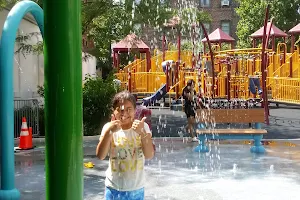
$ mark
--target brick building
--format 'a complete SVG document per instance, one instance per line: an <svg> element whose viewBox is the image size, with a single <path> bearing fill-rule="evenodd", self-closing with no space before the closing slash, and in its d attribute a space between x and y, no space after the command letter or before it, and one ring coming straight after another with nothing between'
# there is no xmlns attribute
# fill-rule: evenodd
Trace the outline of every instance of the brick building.
<svg viewBox="0 0 300 200"><path fill-rule="evenodd" d="M220 28L226 33L233 37L237 42L236 30L237 24L239 19L237 13L236 15L235 9L238 5L235 0L171 0L171 7L179 9L196 7L200 10L203 10L207 12L211 15L212 21L204 24L210 34L214 29ZM161 38L162 32L149 27L143 27L142 38L147 45L153 50L155 48L161 48ZM176 42L176 32L173 30L168 30L169 34L168 41Z"/></svg>
<svg viewBox="0 0 300 200"><path fill-rule="evenodd" d="M210 24L206 24L207 29L211 32L218 28L221 28L224 32L228 34L237 40L236 31L237 24L239 19L237 13L236 15L235 9L238 5L236 4L238 3L233 0L199 0L199 9L202 9L206 11L210 14L212 18L212 22Z"/></svg>

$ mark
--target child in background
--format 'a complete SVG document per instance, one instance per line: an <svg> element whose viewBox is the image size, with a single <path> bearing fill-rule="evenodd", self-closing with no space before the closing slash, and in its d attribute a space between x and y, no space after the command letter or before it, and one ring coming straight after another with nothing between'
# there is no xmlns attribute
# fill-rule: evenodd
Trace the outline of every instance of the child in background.
<svg viewBox="0 0 300 200"><path fill-rule="evenodd" d="M143 117L147 117L146 118L145 122L149 125L150 130L152 130L151 123L151 115L152 113L150 109L143 105L139 105L137 104L136 106L135 119L141 120ZM138 101L137 95L134 95L134 96L137 102L137 99Z"/></svg>
<svg viewBox="0 0 300 200"><path fill-rule="evenodd" d="M134 120L135 115L136 103L135 97L126 90L115 95L113 102L113 110L112 121L104 125L96 151L97 157L102 160L109 154L109 166L106 172L105 189L105 200L144 200L144 165L145 159L151 159L154 154L152 143L152 134L146 122L145 124L145 117L140 120Z"/></svg>
<svg viewBox="0 0 300 200"><path fill-rule="evenodd" d="M198 141L197 137L195 137L194 130L195 121L196 113L195 111L197 107L197 103L195 100L196 94L195 85L195 81L191 79L189 81L188 79L187 85L183 88L182 97L183 97L185 101L184 106L184 110L186 114L188 122L187 126L186 127L187 131L191 136L191 141L195 142L199 142Z"/></svg>
<svg viewBox="0 0 300 200"><path fill-rule="evenodd" d="M151 114L152 114L151 110L146 107L147 106L140 105L136 105L135 119L141 120L144 117L146 117L146 120L145 121L148 125L150 129L151 130L152 130L151 123ZM155 146L155 145L153 142L154 154L156 149ZM138 101L137 95L134 95L134 96L137 102L137 99Z"/></svg>

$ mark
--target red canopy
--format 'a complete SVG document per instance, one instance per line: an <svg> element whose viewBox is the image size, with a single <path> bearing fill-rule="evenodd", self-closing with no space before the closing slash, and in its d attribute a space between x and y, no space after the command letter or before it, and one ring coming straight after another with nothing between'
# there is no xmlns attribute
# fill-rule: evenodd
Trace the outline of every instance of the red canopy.
<svg viewBox="0 0 300 200"><path fill-rule="evenodd" d="M300 33L300 23L296 25L296 26L289 30L289 33Z"/></svg>
<svg viewBox="0 0 300 200"><path fill-rule="evenodd" d="M208 37L209 37L210 42L216 43L221 42L231 42L235 41L234 38L233 38L224 32L219 28L216 29L216 30L211 33ZM207 42L205 37L204 39L200 40L203 42Z"/></svg>
<svg viewBox="0 0 300 200"><path fill-rule="evenodd" d="M113 45L113 62L115 67L118 68L119 68L119 58L118 54L121 53L125 53L129 52L134 49L134 50L138 50L141 53L146 53L147 67L147 72L150 70L151 66L151 59L150 48L140 39L133 33L128 35L124 38L124 39L117 43L118 44Z"/></svg>
<svg viewBox="0 0 300 200"><path fill-rule="evenodd" d="M120 41L116 44L113 47L113 51L126 52L130 51L132 49L137 49L142 53L144 53L150 50L150 48L140 39L133 33L128 35L124 38L124 39Z"/></svg>
<svg viewBox="0 0 300 200"><path fill-rule="evenodd" d="M284 32L278 28L273 24L272 25L270 35L270 36L279 37L287 37L288 35ZM261 28L252 34L251 35L252 38L262 38L263 36L264 27L261 27ZM267 30L268 31L270 27L270 22L268 22L267 27L266 31Z"/></svg>
<svg viewBox="0 0 300 200"><path fill-rule="evenodd" d="M296 34L300 34L300 23L298 24L291 29L290 28L289 32L291 35L291 51L293 54L295 47L295 36Z"/></svg>

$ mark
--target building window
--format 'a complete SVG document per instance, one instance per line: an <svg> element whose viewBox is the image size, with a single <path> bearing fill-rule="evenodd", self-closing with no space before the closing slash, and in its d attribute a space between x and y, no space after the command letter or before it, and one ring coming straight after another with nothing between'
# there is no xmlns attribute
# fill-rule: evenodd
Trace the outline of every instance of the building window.
<svg viewBox="0 0 300 200"><path fill-rule="evenodd" d="M230 0L221 0L221 6L229 6L230 4Z"/></svg>
<svg viewBox="0 0 300 200"><path fill-rule="evenodd" d="M221 24L221 30L227 34L230 35L230 22L228 21L222 21Z"/></svg>
<svg viewBox="0 0 300 200"><path fill-rule="evenodd" d="M210 0L200 0L200 6L203 7L209 7L210 5Z"/></svg>

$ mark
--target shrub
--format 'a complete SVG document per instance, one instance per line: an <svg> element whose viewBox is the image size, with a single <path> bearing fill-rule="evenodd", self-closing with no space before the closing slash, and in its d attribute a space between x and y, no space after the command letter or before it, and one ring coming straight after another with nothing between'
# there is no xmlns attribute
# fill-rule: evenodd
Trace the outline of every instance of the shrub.
<svg viewBox="0 0 300 200"><path fill-rule="evenodd" d="M119 87L115 85L113 81L114 78L111 74L107 79L103 80L102 78L93 78L89 76L86 77L85 82L83 89L83 125L84 135L95 135L99 134L99 129L110 119L111 113L111 101L113 97L120 89Z"/></svg>
<svg viewBox="0 0 300 200"><path fill-rule="evenodd" d="M99 134L99 129L110 119L111 113L111 100L116 93L120 90L118 86L115 85L113 81L114 78L111 74L107 79L103 80L102 78L94 78L90 76L86 76L83 91L83 127L84 135L95 135ZM43 136L45 135L45 123L44 108L42 105L39 109L39 127L40 135ZM41 97L44 97L44 86L38 86L38 92Z"/></svg>

